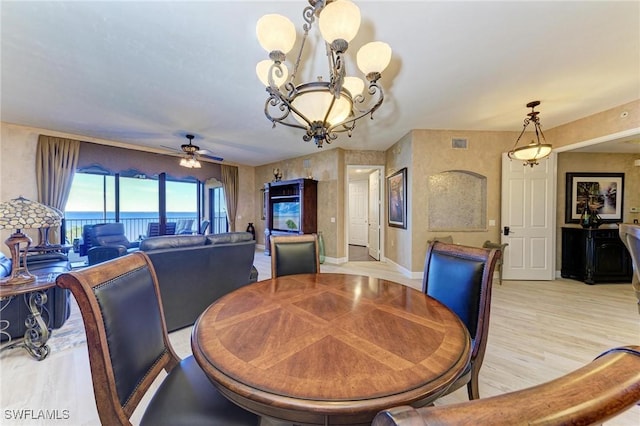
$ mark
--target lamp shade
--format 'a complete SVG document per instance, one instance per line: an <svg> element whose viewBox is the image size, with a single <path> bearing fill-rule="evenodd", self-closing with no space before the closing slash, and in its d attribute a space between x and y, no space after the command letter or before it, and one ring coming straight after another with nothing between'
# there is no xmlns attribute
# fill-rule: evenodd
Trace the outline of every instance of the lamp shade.
<svg viewBox="0 0 640 426"><path fill-rule="evenodd" d="M339 123L347 118L351 112L352 102L342 93L339 98L335 99L335 103L331 106L334 97L329 91L315 90L309 91L304 91L297 96L293 101L293 106L308 119L313 122L317 121L322 122L327 117L326 121L330 126ZM294 118L301 124L305 126L308 125L304 119L294 112Z"/></svg>
<svg viewBox="0 0 640 426"><path fill-rule="evenodd" d="M368 43L361 47L357 54L357 63L360 70L366 75L373 72L382 73L390 63L392 51L390 47L387 43L377 41Z"/></svg>
<svg viewBox="0 0 640 426"><path fill-rule="evenodd" d="M323 7L319 17L319 28L323 37L327 43L331 44L335 40L342 39L349 42L355 37L359 29L361 18L360 11L357 5L348 0L337 0Z"/></svg>
<svg viewBox="0 0 640 426"><path fill-rule="evenodd" d="M347 89L353 98L358 95L362 94L365 84L363 80L357 77L349 76L344 78L343 87Z"/></svg>
<svg viewBox="0 0 640 426"><path fill-rule="evenodd" d="M19 197L8 201L0 203L0 229L31 229L52 227L61 225L61 216L58 210L45 205L22 197Z"/></svg>
<svg viewBox="0 0 640 426"><path fill-rule="evenodd" d="M271 67L274 63L273 61L267 59L259 62L256 66L256 73L261 82L266 86L269 86L269 74ZM288 69L285 64L280 64L282 71L282 76L278 77L276 72L274 72L273 76L276 87L281 87L286 81L288 77Z"/></svg>
<svg viewBox="0 0 640 426"><path fill-rule="evenodd" d="M544 158L550 154L552 150L552 146L549 144L542 144L532 141L529 145L519 148L515 149L509 153L509 157L513 159L524 161L533 161Z"/></svg>
<svg viewBox="0 0 640 426"><path fill-rule="evenodd" d="M294 25L287 17L277 14L267 14L259 19L256 26L256 33L259 43L267 52L280 51L285 54L289 52L293 47L296 37L296 33Z"/></svg>

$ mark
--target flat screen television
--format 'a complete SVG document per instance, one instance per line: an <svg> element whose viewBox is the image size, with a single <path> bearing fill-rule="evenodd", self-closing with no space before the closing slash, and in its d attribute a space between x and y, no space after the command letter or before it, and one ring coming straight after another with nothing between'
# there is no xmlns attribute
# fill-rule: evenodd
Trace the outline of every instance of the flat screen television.
<svg viewBox="0 0 640 426"><path fill-rule="evenodd" d="M296 201L297 202L279 202L273 203L272 211L273 229L281 231L296 232L300 230L300 203Z"/></svg>

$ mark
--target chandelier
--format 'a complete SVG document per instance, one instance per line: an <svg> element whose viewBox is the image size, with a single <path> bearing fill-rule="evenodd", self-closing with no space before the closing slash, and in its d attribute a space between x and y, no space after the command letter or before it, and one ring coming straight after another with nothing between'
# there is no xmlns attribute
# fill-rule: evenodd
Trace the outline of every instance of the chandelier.
<svg viewBox="0 0 640 426"><path fill-rule="evenodd" d="M391 59L391 49L388 44L378 41L371 42L361 47L357 54L357 64L369 83L365 95L365 82L358 77L347 76L344 56L360 25L360 12L358 7L349 0L308 0L310 4L303 9L304 29L301 46L291 73L285 62L285 56L293 47L296 37L296 31L292 21L281 15L273 14L265 15L257 21L256 32L259 43L269 54L270 59L259 62L255 71L269 94L263 111L275 128L276 123L304 130L303 141L314 140L319 149L325 143L329 144L338 137L338 133L347 132L350 137L357 120L368 115L373 119L373 112L379 108L384 98L382 87L378 85L378 81ZM319 76L316 81L300 83L296 80L307 37L316 19L325 45L329 74L327 81Z"/></svg>
<svg viewBox="0 0 640 426"><path fill-rule="evenodd" d="M552 150L552 146L547 144L540 125L540 121L538 116L539 112L534 110L536 106L540 105L540 101L532 101L525 106L532 109L524 120L523 129L516 141L512 150L508 152L508 158L523 161L523 165L528 165L532 167L539 164L538 160L548 157ZM532 140L528 145L517 148L516 147L526 130L530 122L534 122L536 141ZM540 137L546 143L541 143Z"/></svg>

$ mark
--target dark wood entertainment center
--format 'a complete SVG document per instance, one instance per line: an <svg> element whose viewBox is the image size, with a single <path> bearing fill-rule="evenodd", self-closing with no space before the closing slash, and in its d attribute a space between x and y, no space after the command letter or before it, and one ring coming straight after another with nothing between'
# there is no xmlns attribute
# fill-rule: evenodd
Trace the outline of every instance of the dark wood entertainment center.
<svg viewBox="0 0 640 426"><path fill-rule="evenodd" d="M309 234L317 233L317 180L300 178L292 180L264 183L265 211L265 254L270 256L270 235L286 235ZM288 210L298 212L295 217L287 215L285 221L283 212ZM283 218L280 218L279 214L283 214Z"/></svg>
<svg viewBox="0 0 640 426"><path fill-rule="evenodd" d="M605 225L600 228L584 228L577 226L566 226L562 228L562 254L561 277L576 279L588 284L593 284L599 282L631 282L632 276L632 267L630 255L620 238L618 227L613 225Z"/></svg>

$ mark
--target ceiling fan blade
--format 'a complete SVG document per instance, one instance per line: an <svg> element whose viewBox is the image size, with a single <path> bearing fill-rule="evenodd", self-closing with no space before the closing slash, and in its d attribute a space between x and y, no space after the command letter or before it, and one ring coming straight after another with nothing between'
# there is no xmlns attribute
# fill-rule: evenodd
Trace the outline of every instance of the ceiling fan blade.
<svg viewBox="0 0 640 426"><path fill-rule="evenodd" d="M203 157L211 159L215 161L217 161L222 162L224 158L216 156L207 154L197 154L201 157Z"/></svg>
<svg viewBox="0 0 640 426"><path fill-rule="evenodd" d="M221 157L216 156L210 151L206 149L201 149L195 152L197 153L197 154L203 157L209 158L214 160L217 161L223 161L223 158Z"/></svg>
<svg viewBox="0 0 640 426"><path fill-rule="evenodd" d="M163 145L159 145L162 147L171 151L178 153L183 153L183 151L174 147L167 146Z"/></svg>

